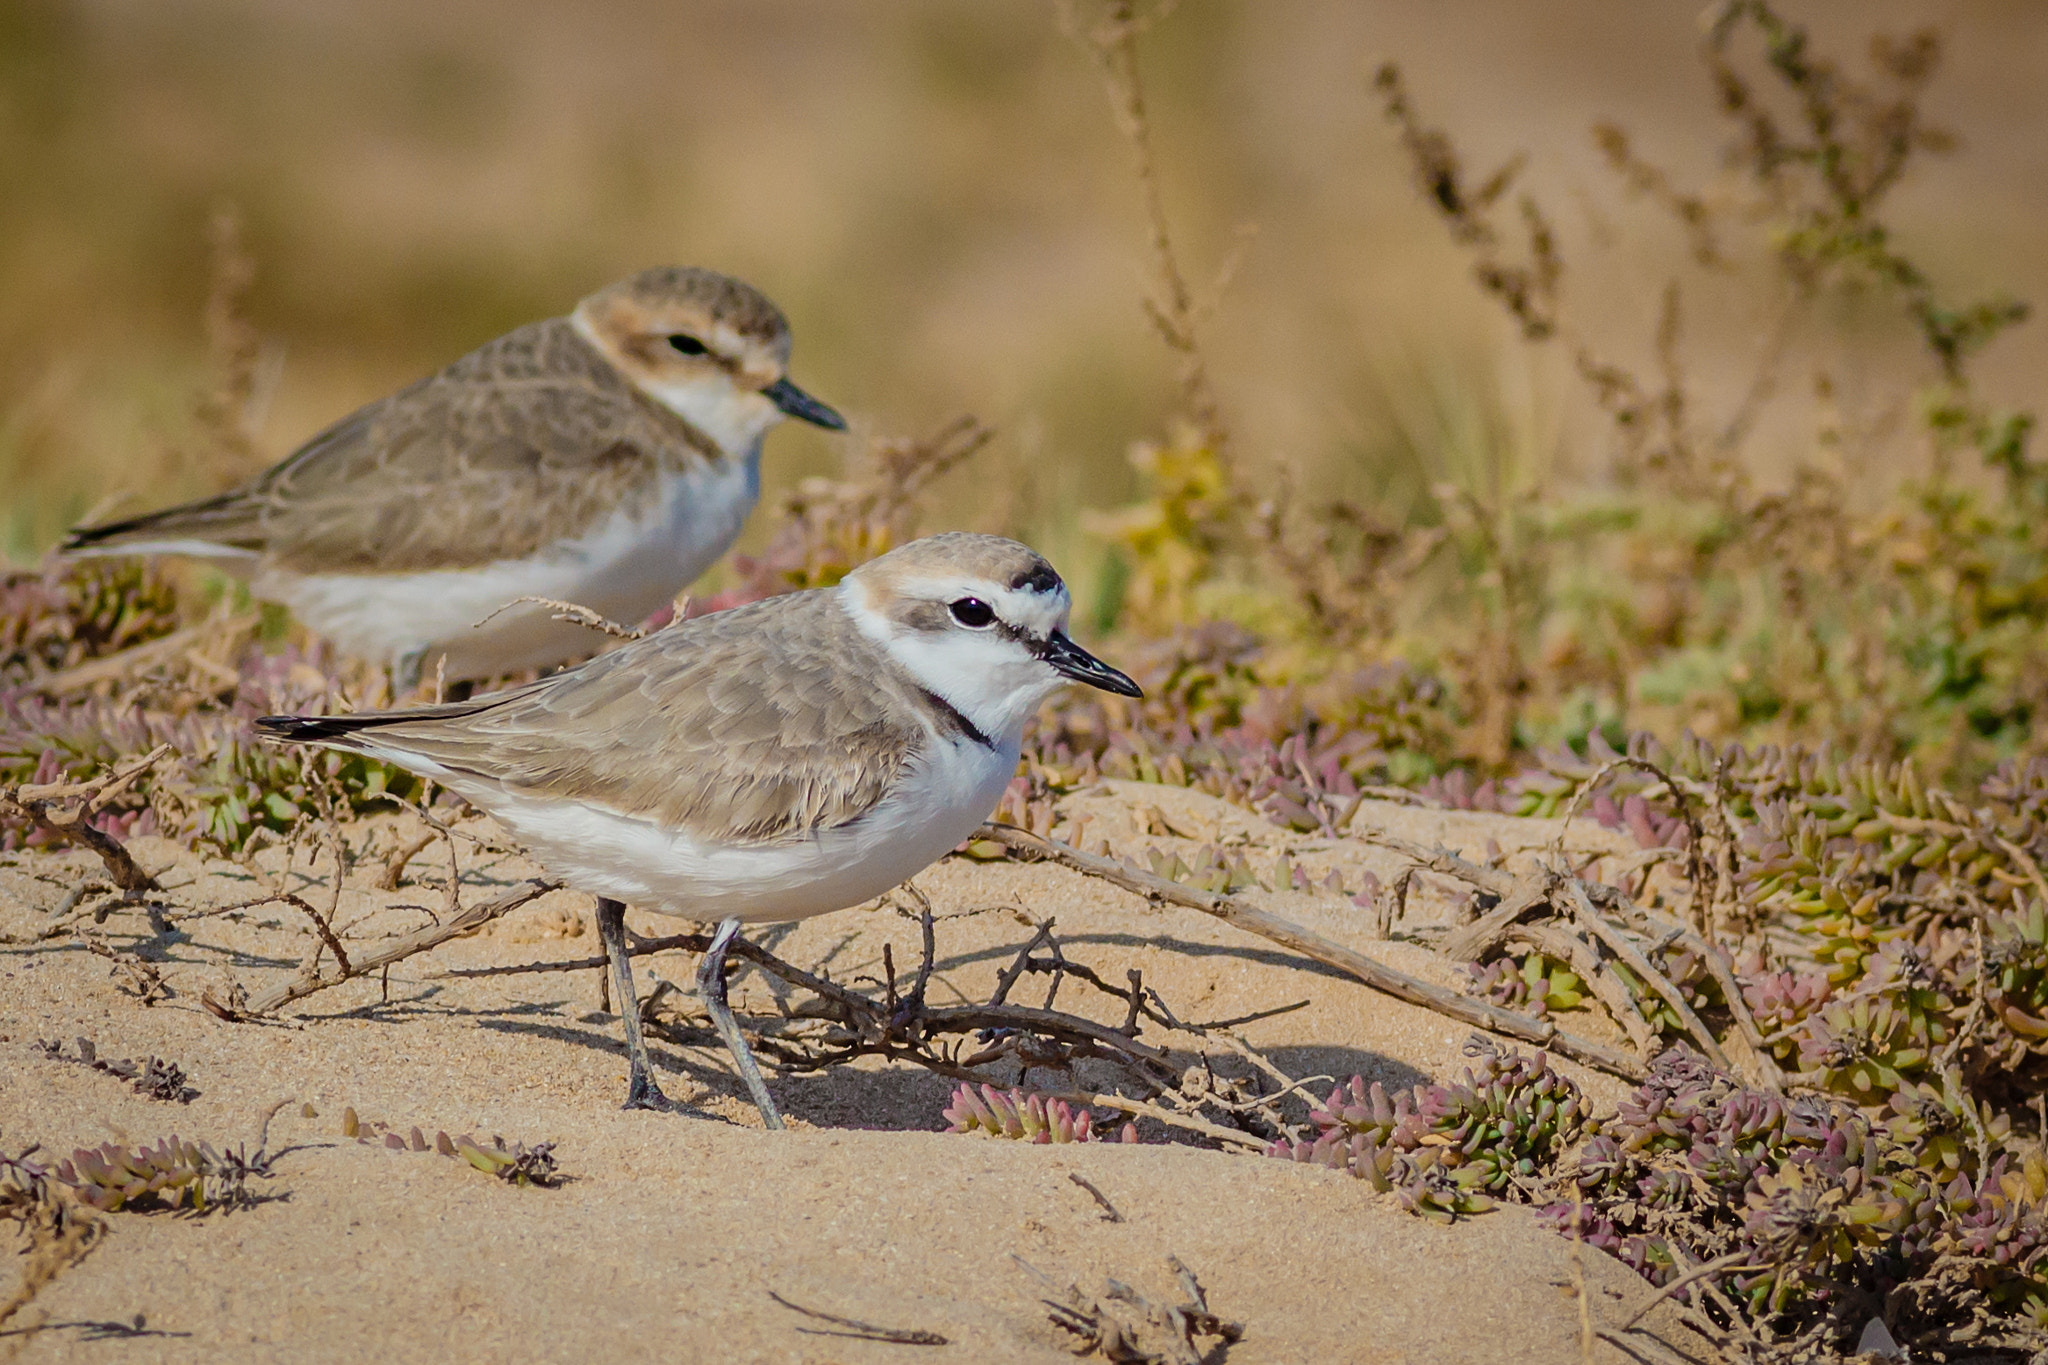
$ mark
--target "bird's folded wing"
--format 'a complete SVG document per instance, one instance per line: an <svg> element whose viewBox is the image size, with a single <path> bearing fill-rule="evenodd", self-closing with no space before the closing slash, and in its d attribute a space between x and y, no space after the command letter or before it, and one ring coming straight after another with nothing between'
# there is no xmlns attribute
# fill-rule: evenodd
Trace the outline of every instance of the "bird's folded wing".
<svg viewBox="0 0 2048 1365"><path fill-rule="evenodd" d="M445 708L360 735L361 745L403 760L414 755L458 776L457 788L488 808L492 791L595 805L712 842L775 843L856 819L880 802L932 733L885 661L866 641L815 627L845 620L827 593L795 610L797 603L762 603L690 622L686 628L663 632L493 703Z"/></svg>
<svg viewBox="0 0 2048 1365"><path fill-rule="evenodd" d="M561 319L520 329L464 357L446 370L344 418L250 485L231 494L81 533L79 543L101 545L201 542L264 554L278 565L300 572L400 573L478 567L498 560L522 559L596 529L623 502L651 489L662 470L717 451L698 432L649 400L610 367Z"/></svg>

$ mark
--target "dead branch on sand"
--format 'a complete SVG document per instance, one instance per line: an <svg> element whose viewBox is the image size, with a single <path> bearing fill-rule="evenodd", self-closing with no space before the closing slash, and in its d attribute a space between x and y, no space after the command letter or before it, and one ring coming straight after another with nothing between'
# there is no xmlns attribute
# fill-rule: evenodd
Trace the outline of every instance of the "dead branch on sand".
<svg viewBox="0 0 2048 1365"><path fill-rule="evenodd" d="M891 1344L945 1346L949 1339L938 1333L920 1329L890 1328L801 1306L770 1289L768 1296L779 1305L811 1319L832 1324L844 1330L828 1331L812 1328L797 1328L799 1332L811 1335L836 1336L856 1340L869 1340Z"/></svg>
<svg viewBox="0 0 2048 1365"><path fill-rule="evenodd" d="M1021 856L1042 858L1107 881L1152 900L1195 909L1333 967L1375 989L1474 1026L1543 1047L1626 1079L1641 1080L1648 1072L1643 1062L1614 1047L1561 1030L1553 1023L1453 992L1378 962L1234 896L1197 889L1140 870L1113 859L1089 854L1012 826L984 823L975 838L997 842ZM1505 873L1469 865L1490 880L1506 878ZM1465 860L1445 854L1448 864L1462 864Z"/></svg>

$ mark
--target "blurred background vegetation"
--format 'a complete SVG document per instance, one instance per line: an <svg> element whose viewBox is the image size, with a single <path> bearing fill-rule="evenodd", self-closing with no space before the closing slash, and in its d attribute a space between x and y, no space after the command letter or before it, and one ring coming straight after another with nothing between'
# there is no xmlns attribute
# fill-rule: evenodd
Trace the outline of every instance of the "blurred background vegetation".
<svg viewBox="0 0 2048 1365"><path fill-rule="evenodd" d="M1818 465L1829 477L1806 503L1877 518L1929 467L1930 349L1896 282L1837 267L1789 309L1788 214L1757 202L1757 162L1732 146L1695 5L1578 0L1540 5L1187 1L1139 47L1160 196L1195 292L1236 260L1198 332L1228 467L1175 423L1189 401L1141 305L1153 281L1146 198L1080 15L1050 5L637 3L0 0L0 530L0 554L26 565L88 508L149 506L213 490L278 458L322 425L523 321L564 312L586 290L653 262L701 262L754 280L792 315L798 378L878 435L922 435L971 412L996 436L927 494L923 525L1004 530L1034 540L1067 569L1092 627L1164 631L1195 616L1235 618L1272 644L1265 682L1398 657L1446 677L1462 738L1429 760L1501 765L1533 744L1643 726L1727 738L1833 737L1892 756L1935 745L1937 767L2006 754L2033 712L2004 692L1967 719L1985 743L1958 741L1952 716L1906 727L1792 693L1816 669L1850 693L1882 689L1818 645L1799 655L1742 573L1770 537L1729 536ZM2048 296L2040 227L2048 202L2048 12L2017 0L1787 5L1845 70L1864 71L1870 34L1939 28L1940 70L1910 92L1930 129L1883 202L1890 243L1952 303ZM1417 190L1415 144L1389 123L1374 69L1398 60L1422 123L1451 130L1470 182L1526 153L1494 212L1505 253L1517 251L1516 194L1538 201L1567 316L1548 343L1476 284L1473 228ZM1744 427L1725 452L1746 485L1736 502L1662 472L1641 492L1642 437L1586 372L1591 361L1642 379L1682 368L1688 411ZM1969 359L1972 414L2025 410L2048 350L2041 326L2019 325ZM769 439L769 496L839 467L847 449L789 428ZM235 443L201 398L237 347L251 384L232 394ZM1854 555L1821 568L1844 608L1904 623L1894 604L1851 604ZM1962 489L2004 496L1985 462L1935 454ZM1667 177L1665 194L1617 163L1605 121ZM1708 260L1671 187L1698 194L1719 235ZM1336 598L1310 590L1302 560L1343 567ZM1287 641L1345 648L1307 662ZM742 546L758 551L774 531L763 515ZM1773 544L1811 532L1778 515ZM1265 554L1242 552L1268 512ZM1798 124L1796 88L1770 91ZM1298 560L1284 590L1274 554Z"/></svg>
<svg viewBox="0 0 2048 1365"><path fill-rule="evenodd" d="M165 452L189 444L189 397L204 381L208 219L223 202L239 208L255 273L247 308L276 369L256 427L260 459L278 458L322 424L523 321L560 313L590 288L652 262L702 262L755 280L792 313L802 380L885 431L921 431L971 411L999 432L943 516L1069 539L1076 508L1122 503L1135 487L1124 450L1172 405L1171 369L1137 307L1146 264L1141 201L1096 71L1047 5L748 3L288 3L266 0L4 0L0 19L0 478L7 553L32 559L70 518L116 489L144 504L201 491L211 470L166 468ZM1414 446L1454 408L1497 414L1544 458L1600 467L1599 429L1574 427L1570 375L1520 352L1421 201L1368 85L1373 63L1398 58L1433 112L1487 165L1525 148L1549 196L1567 261L1598 258L1600 296L1579 299L1583 328L1647 353L1671 230L1618 192L1587 130L1612 118L1677 175L1711 180L1718 149L1692 3L1396 4L1190 0L1143 48L1165 196L1192 272L1205 277L1243 224L1258 231L1206 337L1243 458L1355 493L1412 493ZM2040 229L2047 198L2048 14L2027 3L1875 4L1797 4L1819 38L1855 53L1872 29L1942 21L1951 43L1929 114L1961 136L1963 153L1916 167L1892 214L1913 251L1958 288L2048 296ZM1702 377L1737 376L1759 316L1697 317L1689 361ZM2016 402L2048 353L2031 328L1987 356L1984 384ZM832 466L826 442L791 430L771 442L771 485ZM1869 325L1852 307L1828 325Z"/></svg>

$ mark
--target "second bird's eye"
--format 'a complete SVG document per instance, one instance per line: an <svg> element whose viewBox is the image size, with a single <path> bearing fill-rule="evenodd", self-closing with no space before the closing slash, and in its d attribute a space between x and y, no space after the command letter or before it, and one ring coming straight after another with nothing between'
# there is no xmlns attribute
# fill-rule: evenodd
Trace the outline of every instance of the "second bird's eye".
<svg viewBox="0 0 2048 1365"><path fill-rule="evenodd" d="M669 343L674 350L683 355L697 356L706 354L708 349L703 342L692 336L685 334L676 334L669 337Z"/></svg>
<svg viewBox="0 0 2048 1365"><path fill-rule="evenodd" d="M950 603L950 612L954 620L966 627L977 629L986 628L995 621L995 613L991 607L980 599L964 598Z"/></svg>

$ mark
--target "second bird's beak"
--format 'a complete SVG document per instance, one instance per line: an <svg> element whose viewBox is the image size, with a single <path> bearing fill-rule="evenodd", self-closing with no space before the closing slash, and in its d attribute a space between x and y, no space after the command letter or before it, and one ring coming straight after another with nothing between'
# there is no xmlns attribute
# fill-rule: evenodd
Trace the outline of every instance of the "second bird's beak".
<svg viewBox="0 0 2048 1365"><path fill-rule="evenodd" d="M1130 677L1093 656L1072 641L1064 632L1054 631L1049 637L1041 657L1056 671L1067 678L1103 690L1131 697L1142 697L1142 690Z"/></svg>
<svg viewBox="0 0 2048 1365"><path fill-rule="evenodd" d="M788 415L836 432L847 428L845 419L831 407L808 394L785 377L776 381L761 391L779 410Z"/></svg>

